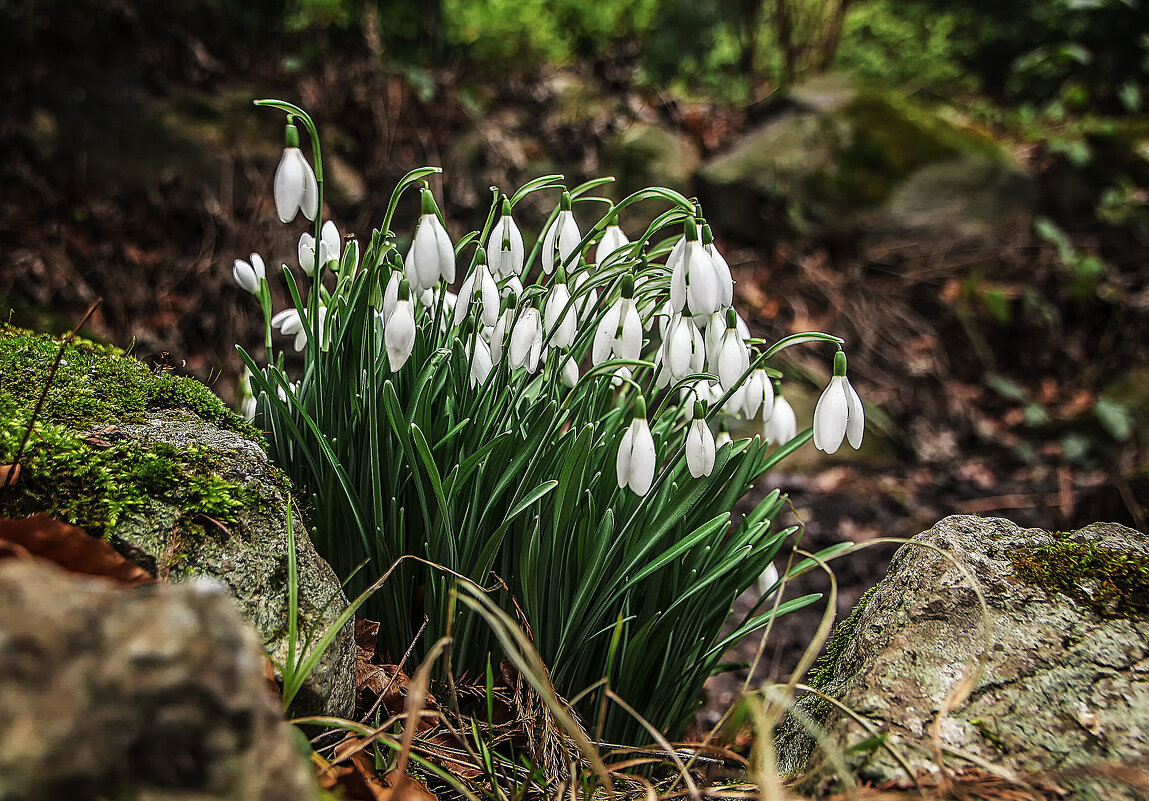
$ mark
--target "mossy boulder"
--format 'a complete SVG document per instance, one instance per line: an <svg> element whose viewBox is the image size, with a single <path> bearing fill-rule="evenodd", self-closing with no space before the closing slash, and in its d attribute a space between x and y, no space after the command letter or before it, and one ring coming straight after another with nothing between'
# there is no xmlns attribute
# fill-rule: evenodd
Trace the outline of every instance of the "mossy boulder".
<svg viewBox="0 0 1149 801"><path fill-rule="evenodd" d="M933 771L935 726L942 749L998 765L1019 774L1052 771L1051 781L1072 786L1080 798L1134 798L1124 787L1107 785L1089 766L1133 763L1142 758L1149 727L1149 536L1115 524L1094 524L1073 533L1022 529L1007 520L957 516L946 518L897 552L886 575L832 635L825 657L812 673L810 684L851 710L866 726L814 695L804 696L781 727L777 743L781 768L788 774L804 773L809 786L827 781L834 773L803 722L817 724L860 777L877 782L908 778L883 743L903 755L910 770ZM987 606L984 613L965 571L974 577Z"/></svg>
<svg viewBox="0 0 1149 801"><path fill-rule="evenodd" d="M919 245L933 252L1002 241L1028 225L1035 198L1031 178L1005 149L982 131L914 102L890 90L858 84L839 76L822 76L774 100L765 112L765 121L738 141L731 150L703 166L697 174L699 192L711 221L722 230L753 243L763 238L763 221L781 208L800 231L833 239L862 239L868 244Z"/></svg>
<svg viewBox="0 0 1149 801"><path fill-rule="evenodd" d="M200 382L155 371L115 349L78 339L66 347L53 375L61 345L58 340L5 326L0 328L0 465L19 463L18 480L0 489L0 515L15 517L45 512L84 528L90 535L103 537L128 558L162 578L177 581L196 576L212 576L229 585L245 617L253 624L274 660L286 658L288 634L286 518L291 498L287 477L267 462L260 433L228 409ZM299 605L301 637L323 634L348 605L332 569L316 554L298 517L296 531L299 568ZM301 692L296 705L299 711L346 715L352 710L354 682L353 630L345 625Z"/></svg>

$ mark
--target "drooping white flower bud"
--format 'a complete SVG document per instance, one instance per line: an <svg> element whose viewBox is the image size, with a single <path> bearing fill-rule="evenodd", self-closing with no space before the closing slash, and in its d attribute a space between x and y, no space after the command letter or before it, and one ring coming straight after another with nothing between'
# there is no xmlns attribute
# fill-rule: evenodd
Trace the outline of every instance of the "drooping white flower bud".
<svg viewBox="0 0 1149 801"><path fill-rule="evenodd" d="M570 302L571 298L564 271L560 268L546 300L543 316L543 325L549 340L549 346L567 349L573 345L577 334L577 319L575 307Z"/></svg>
<svg viewBox="0 0 1149 801"><path fill-rule="evenodd" d="M846 359L842 350L835 353L834 374L818 401L814 412L813 435L815 447L829 454L837 452L844 437L855 450L861 446L864 430L864 410L859 397L846 377Z"/></svg>
<svg viewBox="0 0 1149 801"><path fill-rule="evenodd" d="M689 471L694 478L711 475L714 467L716 452L714 436L705 418L705 409L702 403L695 403L694 418L687 433L686 444L686 456Z"/></svg>
<svg viewBox="0 0 1149 801"><path fill-rule="evenodd" d="M579 369L578 364L572 356L567 354L562 363L560 378L563 384L569 388L574 388L579 379Z"/></svg>
<svg viewBox="0 0 1149 801"><path fill-rule="evenodd" d="M476 255L476 266L464 282L460 288L454 309L453 325L458 326L466 315L471 305L473 297L478 296L481 312L481 319L484 325L493 326L497 321L499 313L499 294L497 286L486 263L486 256L482 248L478 248Z"/></svg>
<svg viewBox="0 0 1149 801"><path fill-rule="evenodd" d="M258 295L262 284L266 279L266 272L265 265L260 255L253 252L250 256L250 263L236 259L233 266L233 277L236 284L241 288L254 295Z"/></svg>
<svg viewBox="0 0 1149 801"><path fill-rule="evenodd" d="M749 368L749 352L744 340L737 331L736 320L733 309L727 309L727 326L717 347L714 363L709 364L710 371L716 374L722 387L728 391Z"/></svg>
<svg viewBox="0 0 1149 801"><path fill-rule="evenodd" d="M548 275L555 271L556 266L570 264L572 256L581 240L581 234L571 208L571 198L569 192L564 192L561 201L561 208L554 222L546 232L541 249L541 260L544 273Z"/></svg>
<svg viewBox="0 0 1149 801"><path fill-rule="evenodd" d="M537 370L541 355L543 340L543 332L539 311L531 306L522 310L512 329L509 347L509 364L514 370L524 366L530 374Z"/></svg>
<svg viewBox="0 0 1149 801"><path fill-rule="evenodd" d="M592 364L597 365L612 357L633 360L640 359L642 343L642 325L633 298L633 279L628 275L623 275L621 296L605 313L596 331L592 346Z"/></svg>
<svg viewBox="0 0 1149 801"><path fill-rule="evenodd" d="M441 278L449 284L455 280L455 256L449 237L439 218L433 196L429 190L423 188L421 197L422 212L405 264L406 275L414 293L419 296L426 290L433 288Z"/></svg>
<svg viewBox="0 0 1149 801"><path fill-rule="evenodd" d="M621 439L616 461L617 480L620 488L629 488L642 497L648 492L653 482L657 458L653 438L646 419L646 405L640 397L635 403L635 416Z"/></svg>
<svg viewBox="0 0 1149 801"><path fill-rule="evenodd" d="M299 148L298 130L290 120L285 129L285 148L274 178L273 192L278 216L283 223L290 223L301 210L309 220L314 220L318 210L318 185L313 171Z"/></svg>
<svg viewBox="0 0 1149 801"><path fill-rule="evenodd" d="M719 299L720 307L724 309L733 306L734 283L729 265L714 243L711 229L708 224L702 227L702 240L704 249L711 257L715 270L715 277L719 293Z"/></svg>
<svg viewBox="0 0 1149 801"><path fill-rule="evenodd" d="M393 310L385 325L384 340L391 372L396 372L402 368L412 354L416 335L416 328L413 308L410 298L410 287L407 279L402 279L398 289L398 297Z"/></svg>
<svg viewBox="0 0 1149 801"><path fill-rule="evenodd" d="M751 420L755 418L761 410L763 420L771 418L775 396L772 382L764 369L758 368L751 372L743 386L741 413L745 418Z"/></svg>
<svg viewBox="0 0 1149 801"><path fill-rule="evenodd" d="M682 249L676 253L673 249L666 265L671 271L670 293L672 310L679 312L688 309L690 314L708 316L721 308L717 271L712 258L697 239L697 226L692 218L688 218L685 223L686 230Z"/></svg>
<svg viewBox="0 0 1149 801"><path fill-rule="evenodd" d="M607 267L611 264L622 259L625 254L618 252L630 244L629 240L618 224L616 217L605 227L595 250L594 259L600 269Z"/></svg>
<svg viewBox="0 0 1149 801"><path fill-rule="evenodd" d="M468 339L465 349L469 363L469 382L471 387L484 384L493 369L492 356L489 345L480 337L473 339Z"/></svg>
<svg viewBox="0 0 1149 801"><path fill-rule="evenodd" d="M525 252L522 234L511 216L510 200L504 197L502 204L502 213L500 218L494 225L488 238L487 251L490 267L496 276L503 278L520 275L525 264Z"/></svg>
<svg viewBox="0 0 1149 801"><path fill-rule="evenodd" d="M776 386L774 403L771 414L765 425L765 437L772 444L780 446L792 440L797 434L796 414L788 401L780 392L780 387Z"/></svg>
<svg viewBox="0 0 1149 801"><path fill-rule="evenodd" d="M704 342L701 334L695 326L691 318L675 312L671 317L663 340L662 360L669 374L670 381L676 383L686 377L702 370L704 365Z"/></svg>

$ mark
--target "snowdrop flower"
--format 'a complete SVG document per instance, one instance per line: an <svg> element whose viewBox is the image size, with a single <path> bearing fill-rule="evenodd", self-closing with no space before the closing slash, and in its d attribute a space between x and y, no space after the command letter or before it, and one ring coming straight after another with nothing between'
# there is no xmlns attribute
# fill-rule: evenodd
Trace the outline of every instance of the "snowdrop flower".
<svg viewBox="0 0 1149 801"><path fill-rule="evenodd" d="M582 238L573 214L570 193L564 191L562 196L560 210L554 222L547 231L541 249L542 268L545 274L550 275L558 265L568 264Z"/></svg>
<svg viewBox="0 0 1149 801"><path fill-rule="evenodd" d="M549 347L569 348L573 345L577 334L577 322L576 311L570 302L571 296L566 281L565 271L560 267L547 298L543 315L543 324L549 339Z"/></svg>
<svg viewBox="0 0 1149 801"><path fill-rule="evenodd" d="M499 314L499 291L486 262L486 253L479 247L476 254L476 266L461 286L454 306L453 325L458 326L467 314L472 302L472 297L477 295L481 310L481 319L484 325L493 326L497 322ZM478 292L474 291L478 286Z"/></svg>
<svg viewBox="0 0 1149 801"><path fill-rule="evenodd" d="M574 388L579 379L579 367L573 356L567 354L563 360L560 375L562 383L569 388Z"/></svg>
<svg viewBox="0 0 1149 801"><path fill-rule="evenodd" d="M772 412L765 425L765 437L771 444L780 445L785 444L795 437L797 433L796 416L792 407L781 393L780 384L776 382Z"/></svg>
<svg viewBox="0 0 1149 801"><path fill-rule="evenodd" d="M591 277L591 269L584 263L581 268L572 274L574 290L573 295L577 295L574 306L579 322L585 322L597 312L598 293L596 289L591 288L584 292L580 291Z"/></svg>
<svg viewBox="0 0 1149 801"><path fill-rule="evenodd" d="M829 454L836 453L844 437L855 450L861 446L864 430L864 411L859 397L846 377L846 356L841 350L835 356L833 377L819 399L814 412L813 433L815 447Z"/></svg>
<svg viewBox="0 0 1149 801"><path fill-rule="evenodd" d="M426 290L433 288L441 278L450 285L455 279L455 256L449 237L438 216L435 202L429 189L422 189L421 194L422 213L405 263L406 276L415 294L420 296Z"/></svg>
<svg viewBox="0 0 1149 801"><path fill-rule="evenodd" d="M341 238L338 230L333 221L328 220L322 226L318 252L318 264L323 268L331 261L338 262L340 255ZM316 244L314 236L306 232L301 234L297 249L299 263L304 272L309 276L314 275L316 268Z"/></svg>
<svg viewBox="0 0 1149 801"><path fill-rule="evenodd" d="M487 245L490 268L496 275L503 278L520 275L525 264L525 252L522 234L512 218L509 199L504 197L502 203L502 214L491 230Z"/></svg>
<svg viewBox="0 0 1149 801"><path fill-rule="evenodd" d="M769 419L772 414L775 397L773 385L771 380L764 369L758 368L751 372L743 386L743 392L741 412L746 419L753 420L761 410L763 419Z"/></svg>
<svg viewBox="0 0 1149 801"><path fill-rule="evenodd" d="M274 198L278 216L284 224L291 222L301 210L308 220L314 220L318 211L318 185L312 169L299 148L298 130L290 120L285 129L285 148L274 178Z"/></svg>
<svg viewBox="0 0 1149 801"><path fill-rule="evenodd" d="M522 310L512 329L509 347L509 363L514 370L524 366L530 374L537 370L541 355L543 340L543 330L539 310L529 307Z"/></svg>
<svg viewBox="0 0 1149 801"><path fill-rule="evenodd" d="M297 309L291 308L280 312L274 315L271 320L271 326L280 329L281 334L289 336L295 335L294 348L297 352L304 350L307 339L307 332L300 315Z"/></svg>
<svg viewBox="0 0 1149 801"><path fill-rule="evenodd" d="M612 357L631 360L638 360L641 354L642 338L642 325L633 298L634 285L631 276L625 274L622 279L622 295L607 311L603 316L596 331L592 347L591 363L597 365Z"/></svg>
<svg viewBox="0 0 1149 801"><path fill-rule="evenodd" d="M295 337L293 345L295 351L299 352L303 350L308 340L308 328L298 310L293 307L280 312L273 316L270 321L272 326L280 329L281 334ZM320 340L326 350L325 327L325 321L327 310L325 306L320 305L318 309L318 325Z"/></svg>
<svg viewBox="0 0 1149 801"><path fill-rule="evenodd" d="M728 263L714 244L712 231L708 224L704 224L702 228L702 236L703 248L710 256L715 268L715 275L719 292L719 300L721 307L726 308L733 306L733 297L734 283Z"/></svg>
<svg viewBox="0 0 1149 801"><path fill-rule="evenodd" d="M646 418L646 404L640 396L635 403L635 413L631 423L622 437L616 460L617 479L620 488L629 488L637 494L644 497L653 482L656 463L656 455L654 443Z"/></svg>
<svg viewBox="0 0 1149 801"><path fill-rule="evenodd" d="M694 478L711 475L714 467L716 450L714 437L705 418L705 408L701 402L696 402L694 408L694 418L687 433L686 444L686 457L689 471Z"/></svg>
<svg viewBox="0 0 1149 801"><path fill-rule="evenodd" d="M661 351L662 361L666 368L668 378L670 382L677 383L688 376L701 371L704 365L704 342L701 334L695 326L692 319L679 313L675 313L671 317L664 337Z"/></svg>
<svg viewBox="0 0 1149 801"><path fill-rule="evenodd" d="M488 345L480 336L469 340L465 347L465 351L469 362L469 381L471 388L484 384L493 368L492 354Z"/></svg>
<svg viewBox="0 0 1149 801"><path fill-rule="evenodd" d="M780 576L777 569L771 561L760 576L757 581L760 596L767 598L772 597L773 593L768 596L767 594L778 581Z"/></svg>
<svg viewBox="0 0 1149 801"><path fill-rule="evenodd" d="M742 375L749 367L749 352L744 340L737 331L736 318L733 309L727 309L727 326L717 347L709 370L716 374L722 387L727 390L734 386Z"/></svg>
<svg viewBox="0 0 1149 801"><path fill-rule="evenodd" d="M524 287L521 279L517 276L512 276L499 282L501 299L505 302L512 294L517 297L522 295L524 291Z"/></svg>
<svg viewBox="0 0 1149 801"><path fill-rule="evenodd" d="M715 438L715 445L716 449L719 449L732 441L731 435L724 427L717 435Z"/></svg>
<svg viewBox="0 0 1149 801"><path fill-rule="evenodd" d="M400 370L413 352L416 330L413 308L410 299L410 284L404 278L399 285L398 297L393 310L385 323L384 339L389 365L392 372Z"/></svg>
<svg viewBox="0 0 1149 801"><path fill-rule="evenodd" d="M616 218L612 218L611 222L606 226L596 247L594 256L594 260L602 269L611 263L620 260L624 255L617 252L631 243L618 224Z"/></svg>
<svg viewBox="0 0 1149 801"><path fill-rule="evenodd" d="M241 288L254 295L258 295L262 284L266 281L266 274L265 265L260 255L252 252L249 263L242 260L235 260L233 267L233 277L236 284Z"/></svg>
<svg viewBox="0 0 1149 801"><path fill-rule="evenodd" d="M698 240L697 227L693 218L687 218L685 225L684 243L681 249L672 250L666 266L671 270L670 294L672 310L678 312L688 309L691 314L708 316L721 309L721 298L716 267L713 260Z"/></svg>

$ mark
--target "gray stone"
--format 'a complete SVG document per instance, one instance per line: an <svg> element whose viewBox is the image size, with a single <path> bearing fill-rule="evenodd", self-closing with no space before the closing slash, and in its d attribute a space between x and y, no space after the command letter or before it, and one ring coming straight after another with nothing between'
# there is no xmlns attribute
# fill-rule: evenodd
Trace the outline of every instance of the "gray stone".
<svg viewBox="0 0 1149 801"><path fill-rule="evenodd" d="M950 767L965 764L959 752L1018 773L1066 770L1060 778L1078 790L1080 797L1133 798L1128 789L1103 785L1088 766L1103 763L1135 764L1145 758L1149 729L1149 536L1116 524L1095 524L1075 532L1058 534L1020 528L1007 520L957 516L946 518L897 552L887 574L832 636L824 663L815 670L811 683L864 718L903 753L913 771L935 771L932 740L939 713L984 655L985 663L970 692L943 719L938 733ZM805 770L811 783L829 774L823 756L806 763L815 743L798 720L801 714L818 722L839 750L861 743L871 736L861 725L812 695L805 695L781 727L777 743L781 766L789 775ZM901 768L883 747L849 755L862 777L876 781L905 777ZM985 617L965 575L933 548L950 554L976 577L989 611Z"/></svg>
<svg viewBox="0 0 1149 801"><path fill-rule="evenodd" d="M285 477L271 466L260 446L236 433L210 424L189 413L148 412L143 423L120 425L116 434L147 449L163 443L182 451L194 445L220 456L219 477L253 490L258 502L236 512L236 520L227 526L201 516L196 536L181 536L181 521L185 519L184 509L166 499L154 499L145 514L126 513L106 534L111 544L135 562L176 582L204 574L219 579L231 589L246 619L256 628L274 661L285 661L288 648L288 620L286 515L291 498ZM292 706L296 713L349 716L354 708L355 658L353 622L347 622L309 676ZM330 566L316 553L298 516L294 525L297 547L300 638L319 637L332 626L349 605Z"/></svg>
<svg viewBox="0 0 1149 801"><path fill-rule="evenodd" d="M225 588L211 580L124 590L101 580L75 576L35 560L9 559L0 564L0 731L0 797L9 800L127 798L156 801L272 801L316 798L309 767L263 676L263 656L255 633L243 622Z"/></svg>
<svg viewBox="0 0 1149 801"><path fill-rule="evenodd" d="M699 194L714 228L751 243L763 240L766 219L782 214L801 231L829 239L859 240L865 248L922 250L937 255L1000 244L1029 229L1036 197L1031 178L1010 154L985 133L885 89L857 84L838 76L822 76L773 99L760 125L745 134L731 149L703 166L696 174Z"/></svg>

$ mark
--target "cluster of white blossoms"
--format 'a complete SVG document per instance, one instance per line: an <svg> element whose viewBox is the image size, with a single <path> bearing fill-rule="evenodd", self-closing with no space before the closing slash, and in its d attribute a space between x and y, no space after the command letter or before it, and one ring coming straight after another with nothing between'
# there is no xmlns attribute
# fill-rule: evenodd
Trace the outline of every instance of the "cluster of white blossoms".
<svg viewBox="0 0 1149 801"><path fill-rule="evenodd" d="M394 252L388 261L393 267L374 314L391 372L402 371L414 351L421 326L438 325L465 353L471 388L482 387L505 360L509 370L534 374L541 368L568 387L577 386L583 367L605 374L616 386L638 389L633 418L620 439L616 464L618 485L644 496L651 488L659 461L642 394L676 393L675 414L684 413L686 465L694 478L712 474L717 452L729 439L724 417L761 420L768 440L780 446L797 436L796 414L780 392L777 373L765 368L746 324L733 306L735 281L698 209L683 215L683 233L660 264L648 261L646 240L631 244L613 211L585 238L573 213L571 195L564 191L539 248L540 271L534 283L523 285L528 265L524 238L513 217L512 200L502 195L498 215L491 214L484 249L480 238L469 241L475 253L455 295L446 288L457 280L457 255L429 188L421 189L421 213L405 258ZM845 356L838 350L833 377L814 411L813 437L816 447L833 454L845 439L859 448L864 426L862 404L845 376ZM317 213L315 178L298 148L298 136L289 123L286 149L274 181L278 216L287 223L300 209L311 220ZM358 244L351 240L345 249L335 224L327 220L318 239L305 232L298 243L299 267L321 287L325 269L357 269ZM327 308L318 302L316 326L307 325L307 309L289 308L270 317L270 325L293 339L296 351L305 349L310 331L318 332L324 349ZM257 253L247 262L236 260L232 273L240 288L268 300L265 265Z"/></svg>

